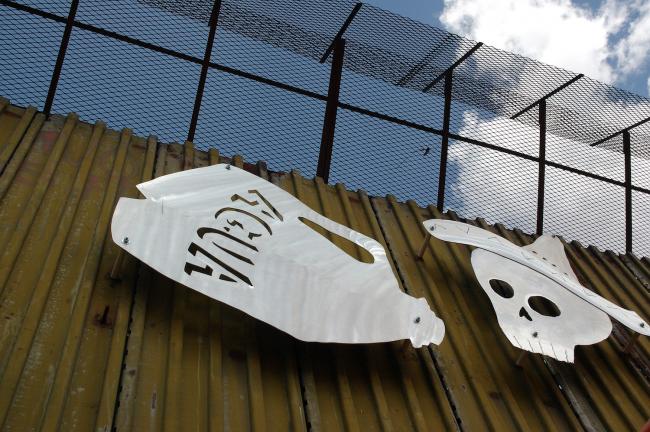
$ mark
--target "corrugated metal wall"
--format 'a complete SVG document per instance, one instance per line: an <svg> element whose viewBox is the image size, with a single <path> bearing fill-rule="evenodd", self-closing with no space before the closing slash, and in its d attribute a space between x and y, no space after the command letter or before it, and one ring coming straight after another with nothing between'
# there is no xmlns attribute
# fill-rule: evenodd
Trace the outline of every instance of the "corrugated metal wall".
<svg viewBox="0 0 650 432"><path fill-rule="evenodd" d="M467 247L431 240L423 261L413 259L425 235L420 221L433 217L456 217L390 198L374 198L292 173L284 175L269 173L263 164L245 164L239 156L230 161L279 185L322 214L384 243L404 289L414 296L425 296L448 329L442 345L415 350L407 343L360 345L312 344L300 342L271 327L167 279L129 257L119 258L119 248L110 241L109 223L118 196L137 196L136 184L152 177L223 161L216 150L196 152L190 143L165 145L97 124L82 123L75 115L45 117L33 109L18 108L0 99L0 366L0 423L4 430L206 430L387 430L636 430L650 418L650 343L643 337L628 355L622 351L630 335L616 323L612 337L598 345L577 348L575 366L528 354L519 367L516 363L521 351L511 346L500 331L491 304L474 278ZM609 299L650 317L650 262L620 255L568 243L568 256L581 281ZM533 240L524 234L486 225L480 219L476 223L522 244ZM108 277L117 262L120 281Z"/></svg>

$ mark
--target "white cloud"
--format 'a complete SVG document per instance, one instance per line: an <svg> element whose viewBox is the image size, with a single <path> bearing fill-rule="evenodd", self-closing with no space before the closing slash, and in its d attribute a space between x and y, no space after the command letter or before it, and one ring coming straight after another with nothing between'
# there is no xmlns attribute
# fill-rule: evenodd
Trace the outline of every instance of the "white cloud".
<svg viewBox="0 0 650 432"><path fill-rule="evenodd" d="M629 11L632 16L629 23L627 34L616 43L613 49L615 58L622 73L628 73L633 72L643 64L649 55L650 49L650 1L635 1Z"/></svg>
<svg viewBox="0 0 650 432"><path fill-rule="evenodd" d="M440 20L449 30L496 47L523 55L610 83L644 73L650 56L650 0L608 0L595 12L576 6L569 0L446 0ZM450 166L455 167L458 181L449 184L451 195L446 203L464 216L472 217L479 216L529 231L534 229L536 198L535 163L499 156L502 166L495 171L495 156L492 152L455 142L449 151ZM545 230L587 243L622 251L624 247L624 196L621 188L560 170L547 168L547 189L545 199ZM572 141L549 133L547 137L547 157L555 161L618 180L623 180L623 158L622 154ZM493 143L496 135L510 137L498 144L530 154L531 144L535 150L537 129L505 118L483 119L469 107L464 112L459 134ZM635 252L640 255L650 255L650 234L641 223L650 201L638 193L635 197ZM584 94L592 87L580 88L583 97L613 112L646 111L648 104L642 101L632 104L604 99L598 88L593 87L593 94ZM639 172L650 170L650 161L633 157L633 168ZM635 174L635 182L642 187L650 187L650 179ZM520 86L531 85L525 75L534 71L521 71ZM647 89L650 95L650 76Z"/></svg>
<svg viewBox="0 0 650 432"><path fill-rule="evenodd" d="M607 0L596 13L575 5L569 0L446 0L440 20L450 30L500 48L534 58L540 61L582 73L605 82L610 83L639 68L649 55L650 47L650 2L640 0L624 2L620 0Z"/></svg>
<svg viewBox="0 0 650 432"><path fill-rule="evenodd" d="M534 232L537 186L536 163L505 155L460 142L453 142L449 150L449 165L460 180L449 185L445 203L463 217L482 217L491 222L500 222L507 226L519 228L527 232ZM568 240L576 239L584 243L620 252L624 252L624 196L622 188L547 166L545 202L545 232L561 235ZM622 154L572 141L552 134L547 134L547 159L617 180L623 181L623 158ZM506 118L482 119L472 109L463 112L463 126L457 133L488 142L492 139L491 133L496 130L510 130L508 148L530 154L530 136L537 134L537 129ZM641 256L650 256L650 232L645 228L644 215L650 208L650 199L644 195L634 193L634 251ZM650 172L650 161L632 155L633 175L639 187L650 188L650 178L639 173Z"/></svg>

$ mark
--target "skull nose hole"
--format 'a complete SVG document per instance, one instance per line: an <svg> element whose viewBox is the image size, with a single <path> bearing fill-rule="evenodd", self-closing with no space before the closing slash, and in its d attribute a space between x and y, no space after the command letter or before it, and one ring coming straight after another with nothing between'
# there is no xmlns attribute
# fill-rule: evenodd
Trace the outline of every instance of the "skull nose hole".
<svg viewBox="0 0 650 432"><path fill-rule="evenodd" d="M526 318L528 321L532 321L532 318L525 309L526 308L522 307L521 308L519 312L519 316L522 317Z"/></svg>
<svg viewBox="0 0 650 432"><path fill-rule="evenodd" d="M551 317L555 317L560 316L561 312L557 305L553 302L545 297L539 296L531 296L528 300L528 304L533 310L541 315Z"/></svg>
<svg viewBox="0 0 650 432"><path fill-rule="evenodd" d="M494 279L490 279L489 283L494 292L500 296L504 298L512 298L514 295L514 291L511 285L506 282L502 280Z"/></svg>

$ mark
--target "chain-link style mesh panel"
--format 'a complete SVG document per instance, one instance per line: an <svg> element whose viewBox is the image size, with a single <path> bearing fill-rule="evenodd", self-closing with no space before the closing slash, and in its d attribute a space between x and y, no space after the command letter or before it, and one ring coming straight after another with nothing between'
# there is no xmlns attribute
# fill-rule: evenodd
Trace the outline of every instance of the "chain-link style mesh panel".
<svg viewBox="0 0 650 432"><path fill-rule="evenodd" d="M208 74L203 103L196 136L196 142L200 143L199 148L216 147L225 155L243 154L249 161L266 160L270 170L286 171L297 169L306 176L315 176L325 104L320 100L308 98L223 72L211 70Z"/></svg>
<svg viewBox="0 0 650 432"><path fill-rule="evenodd" d="M587 77L583 77L554 96L550 99L548 111L549 118L548 125L549 132L573 141L589 144L593 144L644 119L650 118L650 101L646 98L602 83Z"/></svg>
<svg viewBox="0 0 650 432"><path fill-rule="evenodd" d="M535 157L539 156L539 126L534 127L503 117L499 117L488 111L478 109L464 103L451 102L450 132L465 137L484 142L503 148ZM530 111L527 115L537 115L537 108Z"/></svg>
<svg viewBox="0 0 650 432"><path fill-rule="evenodd" d="M369 5L364 5L345 34L349 55L346 59L346 67L358 74L363 75L395 85L422 92L428 84L455 60L457 52L461 49L457 45L463 45L464 39L444 31L391 13Z"/></svg>
<svg viewBox="0 0 650 432"><path fill-rule="evenodd" d="M306 176L315 174L334 52L324 56L340 32L345 40L345 53L330 179L379 195L391 193L402 199L414 198L421 204L436 203L445 100L445 73L453 73L449 130L451 137L444 205L467 217L478 217L535 232L540 118L537 102L546 98L546 158L552 166L547 166L545 230L622 252L625 239L624 187L611 184L626 180L621 130L630 129L634 194L634 246L641 249L650 227L650 220L642 211L650 185L650 115L650 100L568 71L481 44L374 7L348 0L222 0L212 55L194 141L199 149L216 146L226 155L241 153L250 160L265 159L273 170L300 169ZM215 1L209 0L80 0L54 103L54 112L76 111L86 120L104 119L115 128L130 126L139 134L157 133L162 141L182 141L188 136ZM6 42L0 49L0 66L3 72L0 92L15 103L43 108L71 1L20 0L20 11L9 2L0 7L0 34ZM604 177L601 182L579 173ZM570 210L571 197L579 197Z"/></svg>
<svg viewBox="0 0 650 432"><path fill-rule="evenodd" d="M492 150L457 141L450 141L446 186L445 209L451 209L467 219L481 217L492 223L502 223L506 226L519 228L526 232L534 232L536 216L538 163Z"/></svg>
<svg viewBox="0 0 650 432"><path fill-rule="evenodd" d="M647 123L633 130L630 135L631 171L631 179L634 186L650 191L650 123ZM639 256L650 256L650 194L634 191L632 193L632 223L633 241L632 250Z"/></svg>
<svg viewBox="0 0 650 432"><path fill-rule="evenodd" d="M575 74L537 62L537 61L491 47L483 45L454 71L456 95L458 100L504 117L511 117L523 110L573 77ZM519 121L525 120L521 117Z"/></svg>
<svg viewBox="0 0 650 432"><path fill-rule="evenodd" d="M631 170L632 184L650 191L650 122L632 130L630 134L631 164ZM650 215L647 215L646 220L648 220L647 230L650 230ZM622 138L618 136L618 140L622 142Z"/></svg>
<svg viewBox="0 0 650 432"><path fill-rule="evenodd" d="M0 43L0 95L9 98L18 105L31 105L43 109L64 28L62 24L36 16L17 11L0 5L0 40L12 43Z"/></svg>
<svg viewBox="0 0 650 432"><path fill-rule="evenodd" d="M51 13L64 17L68 15L70 8L71 0L18 0L17 3L36 8Z"/></svg>
<svg viewBox="0 0 650 432"><path fill-rule="evenodd" d="M650 195L644 193L633 191L632 194L632 218L633 240L632 249L637 256L650 256Z"/></svg>
<svg viewBox="0 0 650 432"><path fill-rule="evenodd" d="M622 134L609 140L618 147L620 146L621 152L616 151L610 148L592 147L581 142L572 142L562 137L548 132L546 138L546 159L550 161L574 168L611 179L623 182L625 177L624 155L622 152Z"/></svg>
<svg viewBox="0 0 650 432"><path fill-rule="evenodd" d="M577 240L586 245L595 245L603 249L609 249L615 251L625 251L625 191L623 187L607 183L551 167L546 167L546 183L544 217L545 232L563 236L567 240Z"/></svg>
<svg viewBox="0 0 650 432"><path fill-rule="evenodd" d="M53 109L56 112L77 112L82 118L90 120L102 119L115 128L130 127L138 134L156 134L163 141L183 141L186 136L201 66L142 48L75 28L70 42Z"/></svg>
<svg viewBox="0 0 650 432"><path fill-rule="evenodd" d="M98 27L108 29L117 33L203 59L209 28L203 23L185 16L173 14L140 2L131 0L113 0L109 1L95 0L80 0L76 17L78 21ZM176 0L172 3L181 4L181 0Z"/></svg>
<svg viewBox="0 0 650 432"><path fill-rule="evenodd" d="M354 189L365 189L370 195L381 196L391 194L402 200L413 199L421 205L426 205L436 201L440 158L440 137L432 134L345 110L339 110L336 128L336 136L332 158L331 182L341 182Z"/></svg>
<svg viewBox="0 0 650 432"><path fill-rule="evenodd" d="M396 118L439 130L442 130L444 99L439 97L432 97L420 91L400 88L387 83L369 78L344 69L341 84L340 100L345 103L362 107L368 110L388 115Z"/></svg>

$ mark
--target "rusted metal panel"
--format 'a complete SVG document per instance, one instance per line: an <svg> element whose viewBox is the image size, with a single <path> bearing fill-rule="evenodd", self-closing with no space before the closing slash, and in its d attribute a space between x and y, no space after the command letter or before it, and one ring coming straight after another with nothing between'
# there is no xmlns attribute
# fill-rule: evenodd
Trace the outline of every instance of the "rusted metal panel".
<svg viewBox="0 0 650 432"><path fill-rule="evenodd" d="M118 196L135 194L134 184L142 177L145 150L144 139L132 137L130 131L116 132L107 130L101 122L94 125L80 122L75 115L53 117L46 122L41 114L36 114L27 126L0 178L0 244L4 245L0 254L0 397L0 421L3 430L92 430L100 418L112 420L115 394L103 394L103 381L119 382L123 345L114 342L125 337L130 305L129 287L111 286L105 275L117 249L108 239L107 234L114 203ZM2 118L3 149L12 135L3 127L11 123ZM104 311L108 307L106 324L98 323L95 317ZM12 113L10 109L4 109L0 118Z"/></svg>
<svg viewBox="0 0 650 432"><path fill-rule="evenodd" d="M188 428L202 430L380 430L403 429L408 430L455 429L455 418L430 357L398 344L359 346L302 343L235 310L185 288L145 268L141 272L136 290L133 318L117 419L118 430L169 429ZM380 240L381 234L367 195L345 191L343 185L327 186L320 180L305 180L296 173L286 176L274 176L272 180L324 215ZM160 147L156 175L217 162L218 154L193 153L190 143L175 145ZM264 166L244 165L242 158L236 156L231 163L265 176ZM352 254L361 254L347 243L337 245Z"/></svg>
<svg viewBox="0 0 650 432"><path fill-rule="evenodd" d="M432 207L421 209L412 202L402 204L390 197L386 200L377 198L372 201L407 290L422 288L435 310L440 312L447 325L446 339L435 354L442 375L465 429L528 430L583 429L606 430L638 430L650 415L650 390L647 379L647 340L641 340L630 355L623 354L623 345L629 335L616 324L614 335L600 344L576 349L576 365L565 364L533 355L528 355L520 368L515 363L521 351L510 345L500 330L490 302L475 280L470 264L468 247L432 239L422 261L414 261L425 233L420 221L432 218L456 218L453 212L444 215ZM582 283L621 305L648 316L648 291L617 255L571 244L567 246L568 256ZM477 225L494 231L521 245L533 242L531 237L477 220Z"/></svg>
<svg viewBox="0 0 650 432"><path fill-rule="evenodd" d="M518 368L515 363L520 351L511 345L501 333L489 300L475 280L469 259L469 248L463 245L445 243L433 238L422 260L416 262L415 258L425 234L421 221L428 219L444 217L435 207L421 209L412 202L401 204L391 197L373 200L377 215L407 290L413 295L424 295L436 312L440 312L447 328L445 340L434 354L464 428L468 430L573 430L579 425L570 407L565 401L540 356L531 356L525 368Z"/></svg>
<svg viewBox="0 0 650 432"><path fill-rule="evenodd" d="M36 109L32 107L24 109L10 105L8 100L0 98L0 172L3 171L7 163L12 156L31 123L36 113ZM39 113L39 119L41 123L44 117Z"/></svg>
<svg viewBox="0 0 650 432"><path fill-rule="evenodd" d="M293 173L269 173L263 163L247 164L241 157L223 158L218 151L196 152L191 144L159 144L154 137L144 138L79 121L75 115L45 117L34 110L15 107L0 98L0 245L0 428L8 430L105 430L325 430L636 430L650 417L649 342L643 337L625 353L631 335L615 323L613 336L597 345L577 348L574 366L528 354L518 367L516 363L521 351L510 345L498 326L491 304L473 276L468 247L431 240L422 261L414 260L424 236L421 220L437 217L457 217L390 198L375 198ZM382 242L402 285L411 296L425 296L436 313L446 320L447 335L441 346L419 349L401 343L356 345L302 343L269 326L173 282L124 254L110 241L109 222L118 196L138 197L135 185L152 177L227 160L279 185L325 216ZM619 255L567 243L567 254L581 282L605 297L648 318L650 312L650 262L631 255ZM532 237L478 220L473 222L521 244L532 242ZM363 258L356 246L338 238L329 239L347 253Z"/></svg>
<svg viewBox="0 0 650 432"><path fill-rule="evenodd" d="M314 430L452 430L457 428L455 418L434 364L426 348L416 350L407 344L396 343L353 346L330 344L312 344L298 343L299 361L305 393L307 416ZM369 198L363 191L355 192L346 191L344 185L328 186L319 178L308 181L294 172L282 178L275 178L276 182L313 209L327 217L375 239L386 246L381 229L377 221ZM331 241L351 255L361 258L360 250L355 246L338 238L329 237Z"/></svg>
<svg viewBox="0 0 650 432"><path fill-rule="evenodd" d="M560 382L571 383L570 387L565 386L565 392L578 399L572 405L587 428L597 426L605 430L640 430L650 416L650 369L647 338L641 338L628 355L624 350L631 336L630 331L614 320L612 336L599 344L576 348L576 364L572 367L560 362L548 361L549 369L558 375ZM643 316L648 316L650 304L649 292L625 263L625 257L609 252L602 252L593 247L585 248L576 242L565 244L567 255L576 274L583 284L604 297L621 305L639 312ZM518 243L529 243L532 239L519 232L511 232L497 225L499 233Z"/></svg>
<svg viewBox="0 0 650 432"><path fill-rule="evenodd" d="M143 266L138 279L122 387L116 425L119 430L305 430L299 375L295 357L295 341L290 337L240 312L176 283ZM156 176L219 162L218 152L195 152L190 143L160 146L155 171ZM234 164L243 168L243 160L235 157ZM263 169L256 172L264 175Z"/></svg>

